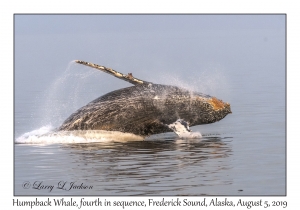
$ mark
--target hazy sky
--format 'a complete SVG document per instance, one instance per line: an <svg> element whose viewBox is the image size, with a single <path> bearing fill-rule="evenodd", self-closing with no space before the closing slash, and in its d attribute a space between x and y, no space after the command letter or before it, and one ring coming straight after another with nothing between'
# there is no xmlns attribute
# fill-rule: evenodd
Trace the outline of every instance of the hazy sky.
<svg viewBox="0 0 300 210"><path fill-rule="evenodd" d="M285 34L285 15L279 15L15 15L15 61L16 79L19 80L20 69L28 76L35 73L40 78L53 76L57 73L61 72L61 68L65 68L69 62L75 59L80 59L101 64L122 71L139 71L144 72L166 69L176 72L182 77L184 73L181 68L187 68L191 71L202 70L211 65L219 64L224 67L229 67L233 63L239 62L238 56L254 53L256 54L277 53L276 47L284 47L284 43L277 42L278 37L282 42L282 38ZM52 74L48 75L41 73L51 69ZM267 46L268 42L273 46ZM46 68L42 72L40 68ZM271 47L275 48L268 52Z"/></svg>
<svg viewBox="0 0 300 210"><path fill-rule="evenodd" d="M112 32L116 33L129 32L165 32L170 31L175 33L182 31L198 32L202 30L214 30L218 29L229 30L242 30L271 29L280 30L284 27L285 17L284 15L15 15L15 31L16 35L27 34L78 34L101 33Z"/></svg>

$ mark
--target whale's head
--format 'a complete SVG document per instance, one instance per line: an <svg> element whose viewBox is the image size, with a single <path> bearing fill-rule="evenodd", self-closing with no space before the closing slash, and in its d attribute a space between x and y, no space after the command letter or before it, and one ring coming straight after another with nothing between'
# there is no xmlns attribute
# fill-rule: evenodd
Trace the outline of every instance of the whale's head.
<svg viewBox="0 0 300 210"><path fill-rule="evenodd" d="M225 102L214 97L212 97L208 99L207 102L208 103L210 104L210 109L211 109L215 112L221 112L227 115L228 114L232 113L231 108L229 103Z"/></svg>
<svg viewBox="0 0 300 210"><path fill-rule="evenodd" d="M222 119L227 115L231 113L232 113L230 104L214 97L213 97L206 95L195 95L192 100L192 108L194 115L195 113L195 118L191 120L191 125L195 125L213 123L218 121Z"/></svg>

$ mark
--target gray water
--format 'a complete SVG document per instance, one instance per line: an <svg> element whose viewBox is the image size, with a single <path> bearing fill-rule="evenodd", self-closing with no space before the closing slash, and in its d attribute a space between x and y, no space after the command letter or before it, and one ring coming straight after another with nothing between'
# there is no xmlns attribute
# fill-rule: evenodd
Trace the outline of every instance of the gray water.
<svg viewBox="0 0 300 210"><path fill-rule="evenodd" d="M14 143L21 135L25 138L38 136L57 127L73 112L90 101L108 92L131 85L101 72L74 64L71 60L80 59L107 66L124 73L132 72L135 77L156 83L177 85L215 96L231 104L232 113L219 122L211 124L192 127L193 131L202 133L203 137L196 139L179 139L175 134L165 134L149 138L144 141L131 140L121 141L117 139L96 142L70 143L73 137L67 136L50 137L46 143L22 144L14 144L14 195L265 195L286 195L286 189L285 68L285 15L238 15L128 16L38 16L15 16L15 64L14 125L15 134ZM71 182L90 188L68 190ZM98 29L88 26L92 23L98 23ZM39 186L47 189L33 189ZM65 189L57 189L58 185Z"/></svg>

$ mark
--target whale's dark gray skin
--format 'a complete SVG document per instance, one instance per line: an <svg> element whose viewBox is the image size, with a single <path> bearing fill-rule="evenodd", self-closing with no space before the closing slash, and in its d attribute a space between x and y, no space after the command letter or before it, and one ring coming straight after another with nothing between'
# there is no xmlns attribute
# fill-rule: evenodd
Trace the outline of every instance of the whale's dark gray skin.
<svg viewBox="0 0 300 210"><path fill-rule="evenodd" d="M59 128L59 130L95 130L118 131L144 136L173 131L178 134L175 127L170 125L175 122L179 122L189 131L189 126L213 123L222 119L228 114L231 113L230 104L211 96L174 86L155 84L134 78L131 74L125 75L108 68L94 64L82 61L75 61L78 63L92 67L111 74L119 78L132 83L134 86L113 91L102 96L89 103L72 114Z"/></svg>

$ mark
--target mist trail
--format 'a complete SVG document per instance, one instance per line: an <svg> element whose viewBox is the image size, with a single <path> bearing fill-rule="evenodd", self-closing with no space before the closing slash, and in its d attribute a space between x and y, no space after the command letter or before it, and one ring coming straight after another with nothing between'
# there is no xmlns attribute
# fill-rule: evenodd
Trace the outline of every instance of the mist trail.
<svg viewBox="0 0 300 210"><path fill-rule="evenodd" d="M223 72L225 71L221 67L217 66L213 67L210 67L203 70L195 71L193 73L189 72L189 75L187 75L183 78L169 71L167 72L162 72L160 76L156 82L162 84L168 84L177 86L193 91L200 92L204 94L212 95L217 97L226 99L226 101L230 101L230 92L229 90L230 84L227 76Z"/></svg>
<svg viewBox="0 0 300 210"><path fill-rule="evenodd" d="M53 82L50 86L45 92L41 106L40 111L41 120L40 125L51 125L55 127L62 123L66 118L69 115L74 111L79 108L80 105L82 105L82 96L81 92L87 89L84 85L95 72L95 71L89 69L83 68L75 63L73 60L68 65L65 71L56 79ZM74 68L78 66L80 68Z"/></svg>

